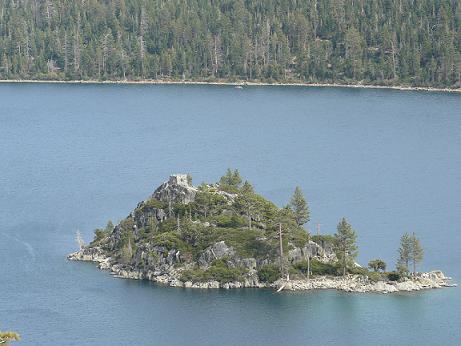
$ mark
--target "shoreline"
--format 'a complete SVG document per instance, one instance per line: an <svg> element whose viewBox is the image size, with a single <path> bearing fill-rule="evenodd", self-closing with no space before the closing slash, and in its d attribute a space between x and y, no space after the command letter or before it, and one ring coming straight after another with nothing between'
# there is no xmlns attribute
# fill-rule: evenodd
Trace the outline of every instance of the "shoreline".
<svg viewBox="0 0 461 346"><path fill-rule="evenodd" d="M253 87L268 86L291 87L322 88L341 88L364 89L382 89L404 91L442 92L445 93L461 93L461 88L454 89L450 88L422 87L414 87L402 85L398 85L394 86L363 84L358 83L354 84L328 83L309 83L293 82L281 83L277 82L271 83L267 82L245 81L240 80L234 82L222 80L212 81L188 80L165 80L161 79L155 80L107 80L103 81L99 80L45 80L23 79L18 79L10 80L0 79L0 84L100 84L139 85L200 85Z"/></svg>
<svg viewBox="0 0 461 346"><path fill-rule="evenodd" d="M415 277L406 279L402 281L386 281L382 280L374 282L365 279L362 275L354 274L349 274L345 277L341 276L318 276L307 279L284 280L280 279L272 283L268 283L250 280L221 283L217 281L200 281L196 282L188 281L183 282L179 278L182 270L172 270L168 272L144 271L125 267L114 261L109 257L99 252L86 254L85 249L67 255L67 260L76 261L91 262L96 263L99 269L110 272L113 277L118 278L151 281L165 286L182 288L205 289L223 289L246 288L271 289L278 291L292 291L333 290L351 293L377 293L381 294L410 292L448 287L457 287L457 284L452 283L452 278L446 276L439 270L421 273Z"/></svg>

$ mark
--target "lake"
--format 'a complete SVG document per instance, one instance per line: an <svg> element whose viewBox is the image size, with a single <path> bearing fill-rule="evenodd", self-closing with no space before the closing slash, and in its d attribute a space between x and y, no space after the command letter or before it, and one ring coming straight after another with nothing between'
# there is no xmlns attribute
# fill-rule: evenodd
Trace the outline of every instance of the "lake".
<svg viewBox="0 0 461 346"><path fill-rule="evenodd" d="M311 207L310 231L316 234L315 223L321 223L320 233L334 233L341 217L346 216L358 233L359 263L366 265L371 258L383 258L393 269L402 232L417 232L426 253L421 270L439 269L458 280L461 276L461 94L342 88L248 87L241 90L228 86L28 84L0 84L0 330L17 330L23 339L13 345L277 345L281 344L418 345L429 344L452 345L459 344L461 300L459 287L407 294L349 294L332 291L274 293L270 290L195 290L163 287L149 283L114 278L89 263L68 262L65 255L76 250L75 233L78 228L88 243L95 228L126 217L132 209L173 173L191 173L195 184L217 181L228 167L239 169L243 177L251 181L258 192L282 206L287 203L296 185L302 188Z"/></svg>

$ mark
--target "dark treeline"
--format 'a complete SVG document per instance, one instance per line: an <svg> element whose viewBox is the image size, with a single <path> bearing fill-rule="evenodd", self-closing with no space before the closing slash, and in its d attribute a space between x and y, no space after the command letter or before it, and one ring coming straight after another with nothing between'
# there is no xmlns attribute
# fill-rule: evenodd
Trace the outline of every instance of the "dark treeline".
<svg viewBox="0 0 461 346"><path fill-rule="evenodd" d="M461 71L461 1L455 0L195 0L0 0L0 79L145 79L242 80L355 83L444 87L459 87Z"/></svg>

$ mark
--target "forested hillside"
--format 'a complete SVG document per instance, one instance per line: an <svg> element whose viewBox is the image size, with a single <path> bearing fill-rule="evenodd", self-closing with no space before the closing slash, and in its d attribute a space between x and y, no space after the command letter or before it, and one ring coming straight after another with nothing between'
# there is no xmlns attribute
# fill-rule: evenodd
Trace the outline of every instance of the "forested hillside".
<svg viewBox="0 0 461 346"><path fill-rule="evenodd" d="M459 87L461 71L461 1L454 0L197 0L0 0L0 79L84 79L113 80L117 79L236 80L356 83L445 87Z"/></svg>

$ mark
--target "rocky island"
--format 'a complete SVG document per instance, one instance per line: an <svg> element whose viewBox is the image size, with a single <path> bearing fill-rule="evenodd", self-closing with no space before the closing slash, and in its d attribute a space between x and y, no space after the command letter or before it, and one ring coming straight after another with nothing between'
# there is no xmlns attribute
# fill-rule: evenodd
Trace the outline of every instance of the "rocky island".
<svg viewBox="0 0 461 346"><path fill-rule="evenodd" d="M402 238L399 262L396 271L386 272L386 264L380 259L369 261L370 271L356 263L357 249L355 242L355 232L345 218L341 220L336 235L310 235L303 226L309 221L309 209L301 190L297 188L289 204L283 209L256 193L248 181L243 182L238 171L228 170L218 183L193 186L191 176L183 174L171 175L169 180L160 185L149 198L141 202L128 216L115 226L109 221L105 229L96 229L94 241L85 246L79 236L80 250L67 256L69 260L97 262L100 269L109 270L116 276L133 279L144 279L175 287L196 288L270 288L282 290L336 289L351 292L377 292L386 293L455 286L440 270L417 274L415 265L422 260L422 250L416 237L405 234ZM413 273L409 268L413 263Z"/></svg>

